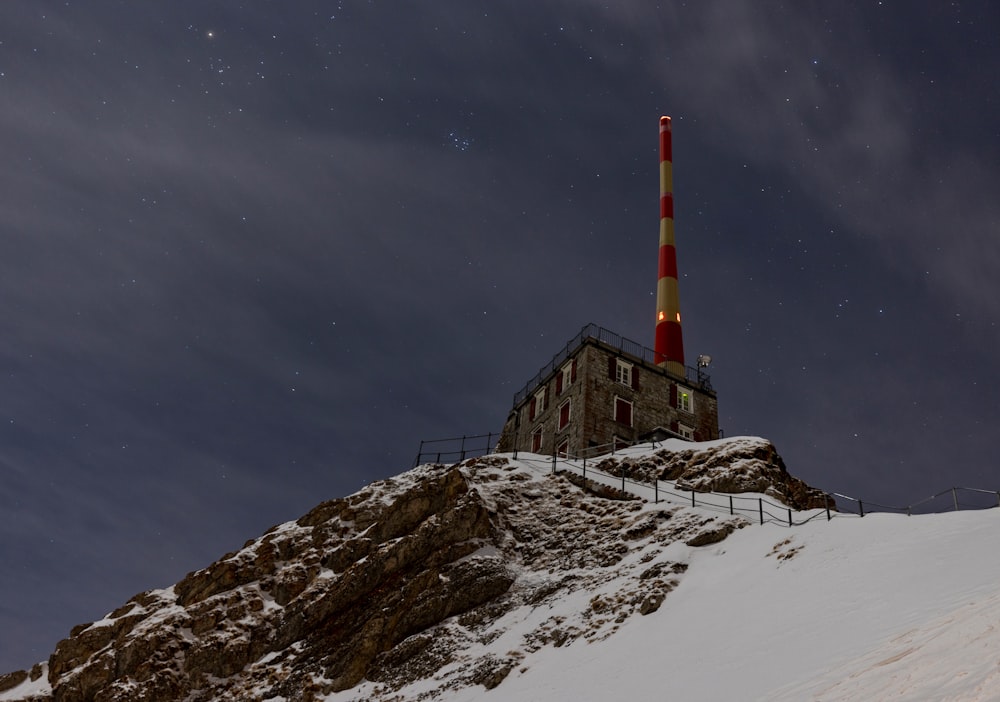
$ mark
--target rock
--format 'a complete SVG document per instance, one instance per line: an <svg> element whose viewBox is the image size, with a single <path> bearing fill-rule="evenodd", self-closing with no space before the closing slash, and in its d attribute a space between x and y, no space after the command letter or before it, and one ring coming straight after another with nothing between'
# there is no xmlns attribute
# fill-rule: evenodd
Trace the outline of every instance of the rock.
<svg viewBox="0 0 1000 702"><path fill-rule="evenodd" d="M703 531L696 536L686 541L686 545L693 547L697 547L714 544L722 541L736 529L732 523L726 523L716 528Z"/></svg>
<svg viewBox="0 0 1000 702"><path fill-rule="evenodd" d="M323 502L298 520L280 525L166 589L142 592L97 622L75 626L50 657L46 675L52 694L32 692L31 702L161 702L282 697L291 700L319 699L367 681L374 700L402 699L404 685L414 682L441 691L469 685L499 687L526 655L542 647L564 647L611 636L629 616L656 614L688 565L664 559L664 548L680 540L694 547L718 542L747 522L741 516L706 515L682 505L664 509L595 482L530 470L501 457L487 457L452 466L421 466L388 481L376 482L350 497ZM619 475L673 473L699 490L710 484L761 489L761 476L781 473L780 457L765 445L747 441L714 452L695 448L636 460L610 459ZM46 674L44 666L0 676L0 688L9 698ZM499 625L520 607L519 620L535 622L508 643ZM796 494L794 484L783 478L770 488ZM492 641L505 641L503 650L490 650ZM807 489L794 499L809 499Z"/></svg>
<svg viewBox="0 0 1000 702"><path fill-rule="evenodd" d="M16 671L0 675L0 693L11 689L19 685L23 682L28 679L28 672L23 670Z"/></svg>

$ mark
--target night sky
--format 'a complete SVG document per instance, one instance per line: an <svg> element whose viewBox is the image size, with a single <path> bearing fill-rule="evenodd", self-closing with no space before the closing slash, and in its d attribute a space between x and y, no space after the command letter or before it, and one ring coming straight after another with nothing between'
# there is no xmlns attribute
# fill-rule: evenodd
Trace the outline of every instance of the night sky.
<svg viewBox="0 0 1000 702"><path fill-rule="evenodd" d="M708 353L725 436L758 435L773 440L791 472L822 489L892 504L910 503L954 485L999 489L1000 364L1000 8L993 2L843 1L837 3L578 1L297 2L181 0L165 2L7 0L0 4L0 619L0 673L43 661L73 625L98 619L139 591L166 586L318 503L408 469L421 439L500 431L516 391L588 321L652 347L659 222L658 122L672 115L677 248L687 361Z"/></svg>

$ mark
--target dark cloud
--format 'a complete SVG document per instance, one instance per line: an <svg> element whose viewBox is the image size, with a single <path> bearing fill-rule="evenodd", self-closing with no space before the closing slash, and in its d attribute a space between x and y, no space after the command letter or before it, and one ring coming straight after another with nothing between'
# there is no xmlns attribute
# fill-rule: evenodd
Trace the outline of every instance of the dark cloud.
<svg viewBox="0 0 1000 702"><path fill-rule="evenodd" d="M278 522L410 466L419 439L499 430L514 392L589 320L650 344L657 207L656 121L673 114L681 294L688 354L711 353L724 430L774 439L793 472L824 488L886 502L910 502L957 482L995 488L990 430L1000 415L995 397L997 176L995 9L985 3L915 8L851 2L832 7L766 8L740 1L706 4L543 2L517 7L455 1L410 8L375 2L226 4L181 1L153 9L123 2L0 4L0 148L0 476L0 670L42 660L74 623L98 618L141 589L166 586Z"/></svg>

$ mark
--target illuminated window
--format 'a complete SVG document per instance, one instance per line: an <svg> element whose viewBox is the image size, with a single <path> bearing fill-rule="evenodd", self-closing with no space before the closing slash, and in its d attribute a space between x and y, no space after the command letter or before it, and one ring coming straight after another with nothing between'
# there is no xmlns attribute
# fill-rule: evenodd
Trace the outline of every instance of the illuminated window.
<svg viewBox="0 0 1000 702"><path fill-rule="evenodd" d="M632 386L632 365L622 360L616 359L615 378L616 382L629 386Z"/></svg>
<svg viewBox="0 0 1000 702"><path fill-rule="evenodd" d="M614 417L616 422L626 425L631 427L633 422L633 406L632 402L618 396L614 396Z"/></svg>
<svg viewBox="0 0 1000 702"><path fill-rule="evenodd" d="M693 394L689 389L679 386L677 388L677 402L676 407L682 411L691 413L694 411L693 402Z"/></svg>
<svg viewBox="0 0 1000 702"><path fill-rule="evenodd" d="M565 429L569 424L571 413L570 400L567 400L560 405L558 419L558 430Z"/></svg>

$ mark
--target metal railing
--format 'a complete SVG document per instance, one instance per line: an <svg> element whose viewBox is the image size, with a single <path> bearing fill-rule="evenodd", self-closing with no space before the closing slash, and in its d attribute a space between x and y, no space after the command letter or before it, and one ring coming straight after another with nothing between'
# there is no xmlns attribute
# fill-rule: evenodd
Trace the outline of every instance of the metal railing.
<svg viewBox="0 0 1000 702"><path fill-rule="evenodd" d="M753 497L727 493L701 492L694 490L680 492L674 483L667 481L644 482L627 476L623 470L620 475L614 475L587 465L585 461L555 456L549 457L538 454L522 454L517 460L536 469L555 474L570 472L579 476L583 479L655 503L672 503L734 515L742 515L760 524L771 523L787 527L800 526L819 518L831 519L842 516L836 509L832 499L826 507L809 510L795 510L785 505L780 505L758 496Z"/></svg>
<svg viewBox="0 0 1000 702"><path fill-rule="evenodd" d="M493 452L495 445L495 441L499 440L500 433L483 434L442 439L426 440L421 440L413 467L425 462L441 463L446 462L457 462L470 458L486 455Z"/></svg>
<svg viewBox="0 0 1000 702"><path fill-rule="evenodd" d="M617 476L594 468L594 458L606 459L634 446L619 442L586 448L580 455L544 455L514 450L512 458L534 467L540 467L554 474L566 470L629 494L654 501L677 502L696 507L735 514L751 514L761 523L776 523L788 526L802 525L824 515L828 520L836 516L862 516L877 512L912 515L1000 507L1000 491L961 487L950 488L913 504L901 506L886 505L834 492L824 493L832 498L824 508L798 511L762 498L708 491L686 490L669 481L646 482L628 476L623 468ZM493 453L501 435L497 432L444 439L421 440L413 467L425 462L453 463ZM948 507L934 510L934 504L942 505L945 501ZM647 442L654 451L659 442ZM970 495L975 496L976 502L969 502Z"/></svg>
<svg viewBox="0 0 1000 702"><path fill-rule="evenodd" d="M545 366L514 395L514 405L516 406L527 397L528 393L557 368L588 340L595 340L615 350L632 356L650 364L655 363L655 352L651 349L595 324L591 323L584 326L579 333L567 342L563 349L557 352ZM702 368L686 367L685 380L707 391L712 391L710 377Z"/></svg>
<svg viewBox="0 0 1000 702"><path fill-rule="evenodd" d="M832 493L837 499L846 501L847 505L856 505L857 514L863 517L866 513L879 512L899 513L909 515L935 513L946 511L958 511L964 509L979 509L1000 507L1000 491L987 490L975 488L959 487L952 487L913 504L902 506L885 505L837 493ZM933 508L934 503L940 504L945 503L951 506L950 510ZM964 496L961 501L959 495Z"/></svg>

